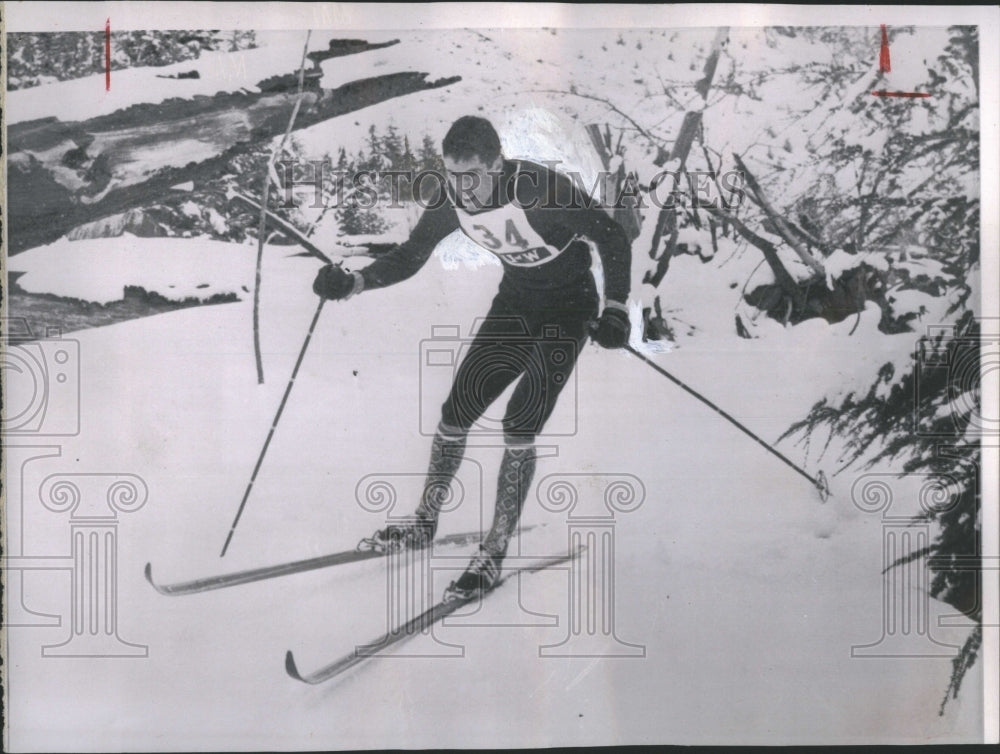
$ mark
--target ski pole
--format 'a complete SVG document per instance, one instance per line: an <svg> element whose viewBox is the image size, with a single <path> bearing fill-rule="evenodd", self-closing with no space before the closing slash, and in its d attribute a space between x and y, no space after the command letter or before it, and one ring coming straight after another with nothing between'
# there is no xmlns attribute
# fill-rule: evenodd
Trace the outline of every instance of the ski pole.
<svg viewBox="0 0 1000 754"><path fill-rule="evenodd" d="M326 300L321 297L285 390L272 424L252 473L251 477L223 546L220 557L224 557L233 536L236 527L240 519L254 483L291 391Z"/></svg>
<svg viewBox="0 0 1000 754"><path fill-rule="evenodd" d="M719 407L674 376L650 359L636 350L630 345L626 344L625 349L637 358L674 383L712 409L785 463L812 483L818 490L821 500L825 502L830 497L830 490L825 474L821 471L814 478L773 447Z"/></svg>
<svg viewBox="0 0 1000 754"><path fill-rule="evenodd" d="M297 96L286 130L280 143L272 152L264 170L259 225L252 318L255 360L259 385L265 381L260 346L259 313L262 272L263 249L266 236L267 207L271 178L270 174L278 154L283 151L291 132L303 99L304 65L307 56L311 31L307 31L299 72Z"/></svg>

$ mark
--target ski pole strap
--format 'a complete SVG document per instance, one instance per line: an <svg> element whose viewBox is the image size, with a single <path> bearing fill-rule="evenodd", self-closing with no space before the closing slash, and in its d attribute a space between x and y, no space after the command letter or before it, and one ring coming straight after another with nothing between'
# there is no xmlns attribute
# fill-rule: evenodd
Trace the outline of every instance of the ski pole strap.
<svg viewBox="0 0 1000 754"><path fill-rule="evenodd" d="M367 537L361 539L356 547L356 551L361 552L375 552L384 553L385 549L383 545L373 537Z"/></svg>
<svg viewBox="0 0 1000 754"><path fill-rule="evenodd" d="M671 381L712 409L785 463L812 483L819 493L821 500L825 502L830 497L830 489L825 475L821 470L815 478L806 472L773 447L719 407L667 371L650 359L627 344L624 348L634 356L648 365L657 372Z"/></svg>

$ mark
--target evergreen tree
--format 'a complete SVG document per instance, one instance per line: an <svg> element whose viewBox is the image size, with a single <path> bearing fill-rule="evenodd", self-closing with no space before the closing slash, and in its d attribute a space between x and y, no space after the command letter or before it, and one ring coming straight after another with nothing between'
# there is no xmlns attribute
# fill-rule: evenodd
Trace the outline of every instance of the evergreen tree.
<svg viewBox="0 0 1000 754"><path fill-rule="evenodd" d="M418 168L418 163L414 154L412 153L408 137L404 135L402 147L402 153L399 158L399 164L397 169L404 172L405 176L400 182L400 198L406 201L414 201L413 190L412 186L413 182L411 176L414 176Z"/></svg>
<svg viewBox="0 0 1000 754"><path fill-rule="evenodd" d="M386 133L381 140L381 153L388 168L395 170L402 169L401 164L404 148L403 140L400 136L397 128L390 124L387 128Z"/></svg>
<svg viewBox="0 0 1000 754"><path fill-rule="evenodd" d="M953 662L953 674L941 708L942 714L947 700L956 697L966 672L974 664L981 641L981 499L979 474L981 466L981 405L980 382L981 336L978 322L971 311L964 313L951 331L920 339L914 359L901 375L890 362L881 367L877 379L864 395L849 394L836 405L825 399L816 404L805 419L793 425L781 438L797 435L808 437L820 431L828 432L828 444L835 436L846 439L840 471L856 465L868 469L883 461L902 461L902 475L926 474L930 482L923 487L932 501L915 520L938 522L939 532L930 546L903 556L889 568L925 557L932 572L931 595L962 611L977 624Z"/></svg>
<svg viewBox="0 0 1000 754"><path fill-rule="evenodd" d="M435 142L430 135L424 135L417 157L419 169L423 171L437 171L443 175L444 171L444 166L443 159L438 150Z"/></svg>

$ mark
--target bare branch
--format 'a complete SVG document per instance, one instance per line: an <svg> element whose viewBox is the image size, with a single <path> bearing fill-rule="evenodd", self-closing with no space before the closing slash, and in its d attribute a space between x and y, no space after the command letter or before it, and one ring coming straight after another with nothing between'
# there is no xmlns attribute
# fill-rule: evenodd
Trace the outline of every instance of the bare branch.
<svg viewBox="0 0 1000 754"><path fill-rule="evenodd" d="M630 116L621 110L608 99L594 95L586 94L578 92L572 92L561 90L543 89L541 90L532 90L528 93L539 93L558 94L566 96L574 96L598 102L603 104L630 124L643 136L652 144L658 148L663 149L664 140L658 138L649 132Z"/></svg>
<svg viewBox="0 0 1000 754"><path fill-rule="evenodd" d="M738 168L743 172L749 186L756 197L759 205L773 222L780 236L798 255L807 266L819 275L826 275L822 264L805 249L788 227L783 217L777 213L764 194L759 184L738 154L734 154L734 159Z"/></svg>
<svg viewBox="0 0 1000 754"><path fill-rule="evenodd" d="M745 224L729 212L719 207L705 206L707 212L717 217L726 219L749 242L760 250L772 271L779 286L790 295L796 306L800 308L805 304L804 294L778 257L777 248L770 242L755 233Z"/></svg>

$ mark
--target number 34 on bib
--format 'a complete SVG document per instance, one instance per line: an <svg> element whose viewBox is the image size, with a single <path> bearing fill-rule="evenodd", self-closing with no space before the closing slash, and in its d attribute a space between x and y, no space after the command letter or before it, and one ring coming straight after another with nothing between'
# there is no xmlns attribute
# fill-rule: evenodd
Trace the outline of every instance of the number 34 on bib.
<svg viewBox="0 0 1000 754"><path fill-rule="evenodd" d="M536 266L552 260L561 253L562 249L557 249L546 243L528 222L523 210L510 204L496 210L477 214L473 216L460 212L459 217L464 233L479 245L496 255L505 263L518 266Z"/></svg>

